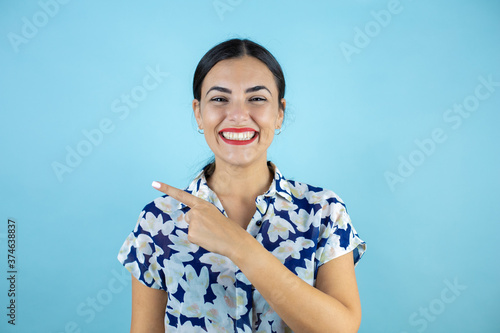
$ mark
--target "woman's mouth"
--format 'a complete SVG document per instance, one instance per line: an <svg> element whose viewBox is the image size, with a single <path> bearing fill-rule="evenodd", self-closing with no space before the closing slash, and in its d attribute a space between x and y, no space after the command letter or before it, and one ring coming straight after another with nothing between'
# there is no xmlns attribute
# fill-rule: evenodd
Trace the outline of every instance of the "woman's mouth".
<svg viewBox="0 0 500 333"><path fill-rule="evenodd" d="M254 141L258 136L258 132L253 129L249 128L227 128L220 131L219 134L220 138L226 143L233 145L245 145L250 143Z"/></svg>

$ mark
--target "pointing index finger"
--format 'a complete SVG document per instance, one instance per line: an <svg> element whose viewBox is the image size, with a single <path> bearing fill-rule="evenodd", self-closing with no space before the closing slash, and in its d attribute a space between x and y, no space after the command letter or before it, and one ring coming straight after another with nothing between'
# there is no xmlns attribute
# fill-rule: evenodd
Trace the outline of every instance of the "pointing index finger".
<svg viewBox="0 0 500 333"><path fill-rule="evenodd" d="M154 181L152 184L153 187L166 194L183 203L192 208L198 203L200 199L191 194L177 188L160 182Z"/></svg>

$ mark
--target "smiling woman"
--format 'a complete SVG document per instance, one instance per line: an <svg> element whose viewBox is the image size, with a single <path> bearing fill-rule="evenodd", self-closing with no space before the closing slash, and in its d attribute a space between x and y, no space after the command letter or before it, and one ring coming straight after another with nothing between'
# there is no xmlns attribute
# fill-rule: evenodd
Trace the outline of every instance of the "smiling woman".
<svg viewBox="0 0 500 333"><path fill-rule="evenodd" d="M283 121L286 105L284 97L285 83L282 70L275 58L263 47L248 40L233 39L215 46L202 58L196 70L193 85L194 99L192 105L196 120L215 156L214 162L207 165L184 191L159 182L153 182L153 186L165 194L147 205L142 212L135 228L121 248L117 259L132 273L132 319L131 332L291 332L356 332L360 324L361 310L354 269L367 247L353 227L342 200L332 191L286 179L274 164L267 160L267 150Z"/></svg>
<svg viewBox="0 0 500 333"><path fill-rule="evenodd" d="M205 77L201 86L201 97L193 101L194 113L200 129L204 130L206 141L213 152L219 169L226 169L232 165L242 168L257 168L266 174L266 152L273 139L275 130L281 127L286 102L283 97L278 104L278 89L271 72L263 62L251 56L246 55L239 58L223 60L214 65ZM269 184L261 184L267 188Z"/></svg>

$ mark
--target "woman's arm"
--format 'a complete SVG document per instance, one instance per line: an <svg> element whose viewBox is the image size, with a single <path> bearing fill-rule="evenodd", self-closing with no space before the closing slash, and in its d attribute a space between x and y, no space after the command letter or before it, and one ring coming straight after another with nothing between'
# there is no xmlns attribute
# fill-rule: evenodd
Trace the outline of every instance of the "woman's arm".
<svg viewBox="0 0 500 333"><path fill-rule="evenodd" d="M251 237L244 237L244 244L229 258L235 263L281 318L295 333L306 332L310 333L315 332L357 332L361 319L361 309L354 269L352 251L328 262L319 268L316 283L316 288L309 285L294 274L250 235L245 233Z"/></svg>
<svg viewBox="0 0 500 333"><path fill-rule="evenodd" d="M166 291L150 288L146 286L132 276L132 310L131 333L165 333L164 321L167 300L167 295Z"/></svg>
<svg viewBox="0 0 500 333"><path fill-rule="evenodd" d="M236 223L223 215L215 206L208 202L176 188L159 182L157 189L188 205L191 209L185 216L185 220L189 225L188 240L208 250L228 257L244 274L281 318L296 333L304 332L309 333L318 332L341 333L357 332L361 319L361 310L354 269L353 257L351 252L330 261L321 266L318 270L316 287L312 287L293 273L251 235Z"/></svg>

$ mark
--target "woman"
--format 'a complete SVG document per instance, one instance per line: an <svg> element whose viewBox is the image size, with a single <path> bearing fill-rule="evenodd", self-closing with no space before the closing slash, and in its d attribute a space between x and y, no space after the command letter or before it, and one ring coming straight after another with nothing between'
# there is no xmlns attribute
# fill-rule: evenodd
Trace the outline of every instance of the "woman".
<svg viewBox="0 0 500 333"><path fill-rule="evenodd" d="M274 164L267 161L267 151L277 130L281 130L286 104L284 97L285 83L281 67L273 56L261 46L248 40L232 39L215 46L201 60L195 72L193 85L194 99L192 106L197 123L215 157L215 161L205 167L185 191L154 181L153 186L166 194L147 205L142 212L135 228L122 246L118 259L132 274L132 332L356 332L360 326L361 310L354 269L366 247L353 228L342 200L331 191L285 179Z"/></svg>

